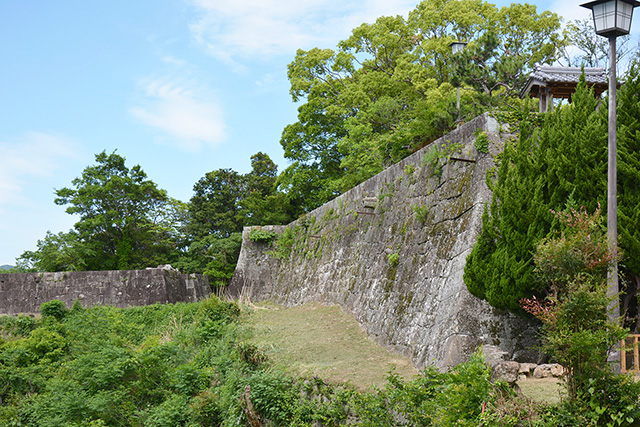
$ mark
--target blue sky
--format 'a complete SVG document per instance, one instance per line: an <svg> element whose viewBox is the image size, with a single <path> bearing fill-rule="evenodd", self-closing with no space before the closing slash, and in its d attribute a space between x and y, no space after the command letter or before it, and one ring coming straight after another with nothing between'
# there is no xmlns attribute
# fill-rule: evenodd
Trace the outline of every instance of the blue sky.
<svg viewBox="0 0 640 427"><path fill-rule="evenodd" d="M418 1L396 0L126 0L95 1L79 0L7 0L0 2L0 210L0 264L12 264L23 251L35 249L37 240L43 238L48 229L55 233L69 230L78 219L65 213L63 207L54 205L54 190L70 185L86 166L94 163L94 155L104 150L125 156L130 167L139 163L151 179L173 197L187 202L191 198L193 184L207 172L226 167L245 174L250 168L250 155L263 150L283 169L287 166L279 142L283 128L296 120L296 105L290 100L286 68L299 48L332 48L355 27L383 15L406 15ZM538 10L554 10L569 19L588 16L588 12L577 5L582 2L535 0ZM502 7L511 1L493 1Z"/></svg>

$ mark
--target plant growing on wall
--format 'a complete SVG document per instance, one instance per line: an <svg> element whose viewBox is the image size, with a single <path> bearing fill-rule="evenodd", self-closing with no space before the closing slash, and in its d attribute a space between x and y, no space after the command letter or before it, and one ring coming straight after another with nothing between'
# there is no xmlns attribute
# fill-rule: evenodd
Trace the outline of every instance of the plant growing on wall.
<svg viewBox="0 0 640 427"><path fill-rule="evenodd" d="M275 231L267 231L260 227L254 227L248 234L248 239L254 242L264 243L269 245L272 244L278 235Z"/></svg>

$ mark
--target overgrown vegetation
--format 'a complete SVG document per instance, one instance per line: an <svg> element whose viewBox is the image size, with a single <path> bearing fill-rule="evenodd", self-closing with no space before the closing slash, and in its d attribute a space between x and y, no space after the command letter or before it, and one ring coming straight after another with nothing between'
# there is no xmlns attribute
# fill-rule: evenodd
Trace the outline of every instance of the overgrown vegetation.
<svg viewBox="0 0 640 427"><path fill-rule="evenodd" d="M542 338L544 350L566 368L565 381L568 394L568 403L578 411L582 409L587 420L595 425L637 425L640 421L640 410L637 406L640 398L640 387L631 377L614 374L607 362L608 354L628 333L617 320L610 319L607 311L612 299L607 296L606 274L612 263L618 261L609 250L606 232L599 210L590 215L585 209L578 210L570 208L555 215L564 231L550 235L539 243L534 256L535 270L538 286L547 290L547 296L543 301L535 298L521 300L522 307L543 322Z"/></svg>
<svg viewBox="0 0 640 427"><path fill-rule="evenodd" d="M551 212L584 206L589 212L594 212L598 205L606 206L606 159L607 113L605 108L596 109L600 102L586 86L582 77L570 105L561 106L543 116L543 123L538 126L537 119L531 120L528 112L519 116L519 140L505 143L504 149L497 159L497 169L490 171L487 181L493 193L492 201L484 210L482 231L465 265L464 281L472 293L498 307L519 311L519 300L535 295L540 298L546 296L547 288L536 287L533 257L535 245L552 230L561 230L563 226ZM620 244L627 257L621 267L626 276L627 295L622 306L626 309L632 305L630 299L635 296L640 272L639 234L640 224L637 209L640 198L640 175L638 165L640 161L639 105L638 92L640 85L639 67L635 64L620 91L618 149L618 172L619 188L618 199Z"/></svg>
<svg viewBox="0 0 640 427"><path fill-rule="evenodd" d="M271 231L267 231L260 227L256 227L251 230L248 235L249 240L255 242L264 243L268 245L272 244L278 236L277 232Z"/></svg>
<svg viewBox="0 0 640 427"><path fill-rule="evenodd" d="M150 306L121 309L110 307L82 308L78 303L69 311L56 300L42 306L42 318L2 316L0 322L0 426L292 426L332 425L381 426L545 426L608 425L604 421L619 420L618 426L632 425L637 416L637 384L614 379L603 386L603 379L595 378L577 399L554 405L537 404L518 396L504 384L491 382L489 368L480 353L446 373L429 366L409 381L390 371L383 386L369 389L355 388L346 383L330 383L317 376L298 376L290 370L286 372L270 361L262 347L256 347L252 326L244 321L241 306L212 297L198 303Z"/></svg>

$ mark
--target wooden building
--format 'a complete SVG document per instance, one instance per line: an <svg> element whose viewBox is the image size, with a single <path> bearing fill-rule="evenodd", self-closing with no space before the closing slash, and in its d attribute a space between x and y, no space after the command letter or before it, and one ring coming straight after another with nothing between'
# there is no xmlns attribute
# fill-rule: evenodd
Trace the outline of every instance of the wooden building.
<svg viewBox="0 0 640 427"><path fill-rule="evenodd" d="M583 69L575 67L560 67L536 65L520 94L520 98L524 98L527 94L540 99L539 112L546 112L549 107L553 110L552 98L565 99L570 100L572 95L575 91L581 74ZM588 86L593 87L595 96L599 97L602 93L608 89L608 75L603 67L597 68L584 68L585 79Z"/></svg>

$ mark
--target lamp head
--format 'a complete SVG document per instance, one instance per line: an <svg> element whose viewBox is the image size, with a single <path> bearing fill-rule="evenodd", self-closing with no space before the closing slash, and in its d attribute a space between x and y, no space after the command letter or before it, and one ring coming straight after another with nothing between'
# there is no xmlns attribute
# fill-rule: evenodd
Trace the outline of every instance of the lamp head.
<svg viewBox="0 0 640 427"><path fill-rule="evenodd" d="M635 0L595 0L581 5L581 6L592 10L595 29L597 34L606 37L614 37L629 34L631 26L633 11L635 7L640 6L640 2Z"/></svg>
<svg viewBox="0 0 640 427"><path fill-rule="evenodd" d="M450 42L450 46L454 55L463 50L464 48L467 44L466 42L455 41L451 43Z"/></svg>

